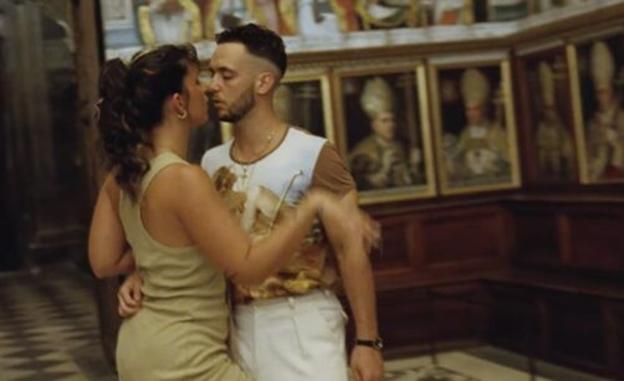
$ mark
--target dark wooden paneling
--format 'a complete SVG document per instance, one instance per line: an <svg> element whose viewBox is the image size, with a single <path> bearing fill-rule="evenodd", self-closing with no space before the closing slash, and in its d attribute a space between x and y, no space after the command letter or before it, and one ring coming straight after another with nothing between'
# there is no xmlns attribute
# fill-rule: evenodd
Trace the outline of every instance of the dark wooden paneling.
<svg viewBox="0 0 624 381"><path fill-rule="evenodd" d="M434 287L429 290L429 294L432 299L432 305L434 316L437 341L475 341L484 339L487 319L491 305L491 299L486 296L480 283L472 282L448 286Z"/></svg>
<svg viewBox="0 0 624 381"><path fill-rule="evenodd" d="M560 264L559 250L557 217L554 213L546 211L534 210L523 210L515 213L514 218L516 246L514 252L514 260L531 263L540 264Z"/></svg>
<svg viewBox="0 0 624 381"><path fill-rule="evenodd" d="M380 333L384 339L387 346L391 348L401 346L413 345L416 343L429 343L433 338L433 324L431 312L428 299L424 289L406 289L403 290L384 292L378 296L378 316Z"/></svg>
<svg viewBox="0 0 624 381"><path fill-rule="evenodd" d="M492 300L488 324L488 342L506 348L559 364L598 374L610 376L622 375L622 347L624 343L624 302L585 294L581 288L556 290L547 283L516 282L513 277L506 280L488 280L485 284Z"/></svg>
<svg viewBox="0 0 624 381"><path fill-rule="evenodd" d="M551 355L553 359L567 363L580 365L589 369L607 369L608 367L605 345L605 338L600 303L599 299L558 294L548 297L548 301L551 320L550 330L551 334Z"/></svg>
<svg viewBox="0 0 624 381"><path fill-rule="evenodd" d="M412 251L411 239L413 227L410 221L410 217L405 217L401 218L388 218L380 220L382 228L382 248L371 257L373 267L375 271L380 271L396 269L403 269L411 266L410 256Z"/></svg>
<svg viewBox="0 0 624 381"><path fill-rule="evenodd" d="M614 302L610 301L605 304L605 317L606 335L609 358L609 368L622 379L624 379L624 302Z"/></svg>
<svg viewBox="0 0 624 381"><path fill-rule="evenodd" d="M527 196L527 201L519 202L512 202L509 206L514 223L515 236L513 253L517 263L556 268L567 272L572 268L586 272L600 272L613 274L624 270L624 234L621 234L621 228L624 224L624 205L616 198L597 195L552 196L537 196L533 202Z"/></svg>
<svg viewBox="0 0 624 381"><path fill-rule="evenodd" d="M537 328L537 354L549 361L601 374L622 376L624 317L619 300L618 291L622 285L617 282L624 269L624 237L622 233L624 205L616 198L590 194L573 196L561 194L527 197L524 202L513 202L510 206L515 228L514 263L523 265L535 281L525 278L513 282L515 288L530 290L533 295L532 299L538 309L535 321ZM492 323L495 334L490 338L495 342L520 349L526 341L509 333L512 329L514 310L521 314L522 305L509 296L498 300L495 307L508 315L506 319L497 318L494 312ZM501 335L509 340L500 340Z"/></svg>
<svg viewBox="0 0 624 381"><path fill-rule="evenodd" d="M505 257L506 251L506 240L507 234L505 220L501 209L493 207L475 208L432 214L424 218L422 223L423 227L425 266L451 265L455 266L465 262L490 262Z"/></svg>
<svg viewBox="0 0 624 381"><path fill-rule="evenodd" d="M590 211L576 211L567 214L567 223L569 227L569 246L570 250L569 257L569 264L575 267L611 271L624 270L624 236L622 229L624 222L621 212L616 209L612 211L602 210Z"/></svg>
<svg viewBox="0 0 624 381"><path fill-rule="evenodd" d="M475 303L484 299L482 288L477 281L450 286L424 287L380 292L378 296L378 311L380 332L389 348L404 346L418 346L426 349L447 341L476 341L482 338L489 303Z"/></svg>
<svg viewBox="0 0 624 381"><path fill-rule="evenodd" d="M488 340L496 345L518 351L522 353L528 353L535 354L539 352L539 317L537 305L531 292L526 289L514 287L507 287L500 285L490 285L488 289L491 295L492 301L487 334Z"/></svg>
<svg viewBox="0 0 624 381"><path fill-rule="evenodd" d="M464 279L486 272L500 270L506 266L510 243L508 215L504 209L490 204L485 204L478 206L469 206L440 211L424 210L402 215L378 218L382 226L383 250L372 254L372 261L376 276L378 289L382 290L411 287Z"/></svg>

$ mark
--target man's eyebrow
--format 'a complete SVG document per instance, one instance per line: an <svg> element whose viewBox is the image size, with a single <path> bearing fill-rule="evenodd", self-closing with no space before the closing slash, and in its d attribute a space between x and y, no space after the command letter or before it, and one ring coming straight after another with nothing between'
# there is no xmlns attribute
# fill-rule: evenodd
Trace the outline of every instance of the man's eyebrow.
<svg viewBox="0 0 624 381"><path fill-rule="evenodd" d="M233 67L225 65L219 65L221 66L217 66L215 69L219 71L235 71Z"/></svg>
<svg viewBox="0 0 624 381"><path fill-rule="evenodd" d="M213 72L217 72L229 71L233 72L236 70L230 66L226 66L228 65L214 63L214 64L211 63L210 67L209 65L209 70Z"/></svg>

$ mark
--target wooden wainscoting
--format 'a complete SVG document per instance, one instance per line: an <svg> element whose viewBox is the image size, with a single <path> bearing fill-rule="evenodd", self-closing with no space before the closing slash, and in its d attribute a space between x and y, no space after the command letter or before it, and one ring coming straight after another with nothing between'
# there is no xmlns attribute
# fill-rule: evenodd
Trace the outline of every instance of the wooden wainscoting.
<svg viewBox="0 0 624 381"><path fill-rule="evenodd" d="M616 273L624 270L624 235L621 230L624 225L624 200L599 196L568 196L564 197L542 196L511 200L507 204L512 214L515 231L513 258L516 263L541 267L545 266L564 269L573 269L582 271Z"/></svg>
<svg viewBox="0 0 624 381"><path fill-rule="evenodd" d="M372 257L378 290L407 288L422 285L436 284L465 279L474 279L477 275L504 269L508 262L508 255L511 239L511 223L508 213L503 207L488 203L484 205L447 208L425 208L405 214L377 218L382 225L383 249Z"/></svg>
<svg viewBox="0 0 624 381"><path fill-rule="evenodd" d="M606 338L607 342L607 347L609 367L615 371L619 378L624 379L624 302L620 301L609 300L604 303L605 320L605 324L608 334Z"/></svg>
<svg viewBox="0 0 624 381"><path fill-rule="evenodd" d="M514 223L516 243L516 255L515 259L532 263L551 266L561 265L561 260L559 242L559 227L558 218L554 210L544 210L544 208L537 208L527 207L514 213Z"/></svg>
<svg viewBox="0 0 624 381"><path fill-rule="evenodd" d="M584 207L573 206L564 209L561 220L562 245L566 249L562 254L565 264L577 268L608 271L624 271L624 207L612 205L597 209L591 209Z"/></svg>
<svg viewBox="0 0 624 381"><path fill-rule="evenodd" d="M484 275L504 271L507 265L512 226L508 213L504 208L493 203L486 202L481 204L449 207L445 205L425 206L407 213L376 217L382 225L383 239L383 250L372 257L377 284L380 330L389 348L408 346L430 351L437 345L442 345L447 342L479 341L484 335L488 303L482 302L483 289L475 280Z"/></svg>
<svg viewBox="0 0 624 381"><path fill-rule="evenodd" d="M380 331L390 347L415 346L430 352L454 342L486 342L548 361L624 380L624 284L622 277L624 266L624 200L619 197L581 195L573 196L569 195L512 196L492 202L449 206L437 204L410 209L409 213L384 215L380 217L384 233L384 255L373 259L378 289Z"/></svg>

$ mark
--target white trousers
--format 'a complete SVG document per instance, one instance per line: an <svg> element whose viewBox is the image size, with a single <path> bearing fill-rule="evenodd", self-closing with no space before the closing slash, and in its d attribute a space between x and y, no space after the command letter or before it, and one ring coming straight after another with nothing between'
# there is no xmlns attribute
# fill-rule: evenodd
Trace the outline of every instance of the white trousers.
<svg viewBox="0 0 624 381"><path fill-rule="evenodd" d="M345 330L346 316L340 303L332 292L318 290L302 296L277 298L271 300L254 302L248 305L236 305L231 340L231 346L234 357L254 381L348 381L348 370L345 343Z"/></svg>

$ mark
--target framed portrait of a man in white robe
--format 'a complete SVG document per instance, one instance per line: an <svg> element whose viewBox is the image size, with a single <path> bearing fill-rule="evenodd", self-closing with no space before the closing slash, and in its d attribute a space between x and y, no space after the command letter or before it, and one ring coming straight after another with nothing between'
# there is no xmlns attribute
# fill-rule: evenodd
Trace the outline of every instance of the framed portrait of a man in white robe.
<svg viewBox="0 0 624 381"><path fill-rule="evenodd" d="M371 63L358 65L345 65L335 69L335 95L339 125L339 141L357 185L362 203L374 203L428 197L435 195L435 185L430 134L430 127L426 91L426 72L421 62L396 62L392 65Z"/></svg>
<svg viewBox="0 0 624 381"><path fill-rule="evenodd" d="M519 106L524 110L523 127L520 131L523 139L525 156L524 169L526 184L541 185L559 183L571 183L577 180L577 171L576 143L574 137L574 128L573 107L566 50L563 41L549 42L522 47L516 50L517 62L516 71L518 87L516 91Z"/></svg>
<svg viewBox="0 0 624 381"><path fill-rule="evenodd" d="M431 57L429 64L432 103L433 102L437 165L441 194L454 194L515 188L520 185L518 154L509 62L507 52L485 52L481 54Z"/></svg>
<svg viewBox="0 0 624 381"><path fill-rule="evenodd" d="M586 36L579 40L574 41L567 46L574 103L574 113L576 138L578 142L578 161L581 182L586 184L624 182L624 106L623 102L624 72L624 30L615 30Z"/></svg>

